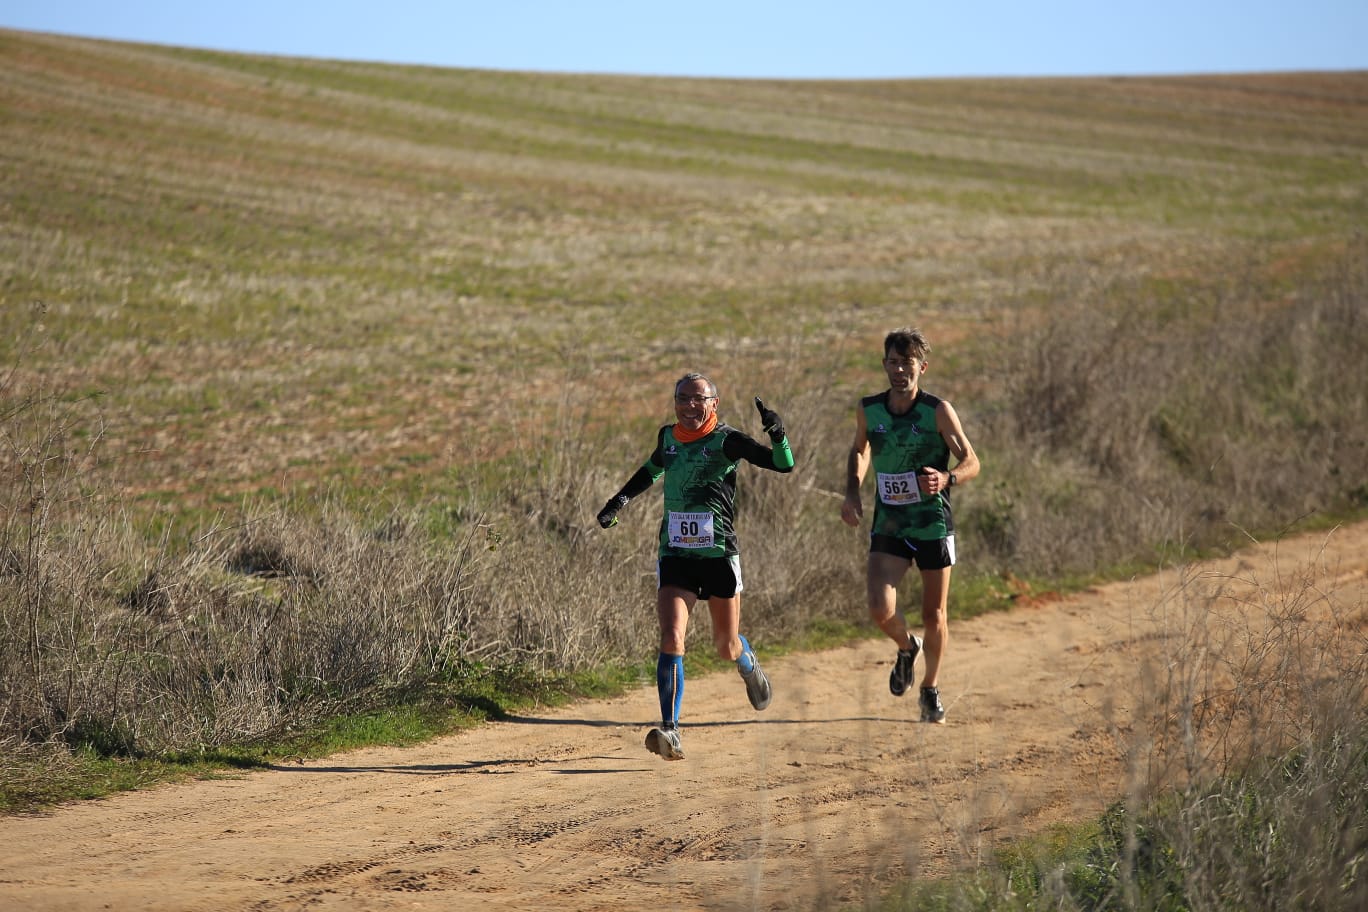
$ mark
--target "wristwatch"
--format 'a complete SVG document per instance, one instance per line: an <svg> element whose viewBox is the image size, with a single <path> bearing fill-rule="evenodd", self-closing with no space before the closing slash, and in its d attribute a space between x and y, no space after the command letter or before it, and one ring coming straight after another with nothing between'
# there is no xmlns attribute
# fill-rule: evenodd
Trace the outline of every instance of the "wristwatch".
<svg viewBox="0 0 1368 912"><path fill-rule="evenodd" d="M948 476L948 482L947 487L954 487L957 483L957 479L955 473L949 471Z"/></svg>

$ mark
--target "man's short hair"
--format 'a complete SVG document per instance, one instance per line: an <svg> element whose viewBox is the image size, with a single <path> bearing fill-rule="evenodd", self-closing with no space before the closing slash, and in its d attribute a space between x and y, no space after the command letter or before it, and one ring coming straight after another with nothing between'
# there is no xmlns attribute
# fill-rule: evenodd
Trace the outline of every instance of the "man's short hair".
<svg viewBox="0 0 1368 912"><path fill-rule="evenodd" d="M717 398L717 389L715 385L709 378L702 374L697 372L688 372L677 380L674 386L674 391L677 396L680 387L685 383L697 380L703 381L706 385L708 389L708 395L713 398Z"/></svg>
<svg viewBox="0 0 1368 912"><path fill-rule="evenodd" d="M891 352L895 351L906 357L912 358L920 362L924 362L931 351L931 345L919 329L908 327L900 327L889 332L886 336L884 342L884 355L886 359Z"/></svg>

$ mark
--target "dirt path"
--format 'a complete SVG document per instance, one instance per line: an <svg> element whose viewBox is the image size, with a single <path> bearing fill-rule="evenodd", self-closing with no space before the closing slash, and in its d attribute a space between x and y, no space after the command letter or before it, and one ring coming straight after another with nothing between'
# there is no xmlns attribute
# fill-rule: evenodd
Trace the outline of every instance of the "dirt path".
<svg viewBox="0 0 1368 912"><path fill-rule="evenodd" d="M620 910L659 905L682 909L809 909L869 897L898 875L933 875L975 857L994 841L1101 809L1124 789L1127 709L1145 661L1172 648L1181 603L1211 585L1281 590L1313 583L1366 623L1368 523L1264 546L1183 575L1171 574L1103 587L1081 596L958 624L942 684L950 722L944 726L915 725L916 697L894 699L886 689L892 650L880 641L768 662L777 695L767 712L752 713L736 675L689 679L685 701L684 762L664 763L642 748L643 733L658 717L653 685L623 698L523 716L410 749L374 749L222 780L197 782L63 808L48 816L0 819L0 908L31 910L273 910L490 909Z"/></svg>

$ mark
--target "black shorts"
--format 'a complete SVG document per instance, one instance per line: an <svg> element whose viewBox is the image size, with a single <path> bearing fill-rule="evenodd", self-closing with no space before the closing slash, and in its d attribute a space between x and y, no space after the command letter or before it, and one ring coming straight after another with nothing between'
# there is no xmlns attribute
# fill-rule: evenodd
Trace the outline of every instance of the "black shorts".
<svg viewBox="0 0 1368 912"><path fill-rule="evenodd" d="M941 539L929 540L902 539L892 536L877 534L871 534L870 552L886 554L915 562L918 568L922 571L944 569L954 565L955 557L954 534Z"/></svg>
<svg viewBox="0 0 1368 912"><path fill-rule="evenodd" d="M660 557L657 566L658 589L670 586L686 590L705 600L713 597L732 598L743 590L739 555L708 558Z"/></svg>

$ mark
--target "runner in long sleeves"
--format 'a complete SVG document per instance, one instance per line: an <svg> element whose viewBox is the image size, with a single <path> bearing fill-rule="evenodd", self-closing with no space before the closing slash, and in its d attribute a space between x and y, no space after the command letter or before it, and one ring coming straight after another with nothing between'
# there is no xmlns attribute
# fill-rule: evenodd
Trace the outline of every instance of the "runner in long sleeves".
<svg viewBox="0 0 1368 912"><path fill-rule="evenodd" d="M651 456L598 513L598 523L605 529L617 524L617 512L663 477L663 511L659 533L657 573L657 608L660 630L657 678L662 722L646 735L646 747L666 760L683 760L679 724L684 686L685 635L690 611L700 598L707 602L711 616L714 645L720 657L735 662L753 709L762 710L770 704L773 690L747 639L740 632L740 595L743 588L739 546L735 528L736 469L742 461L780 473L792 472L794 461L781 418L758 398L754 401L772 446L765 446L738 429L719 421L717 388L706 376L690 372L676 382L674 392L675 424L661 427Z"/></svg>

